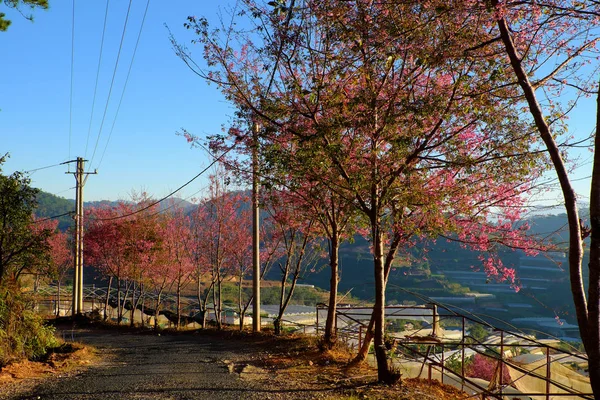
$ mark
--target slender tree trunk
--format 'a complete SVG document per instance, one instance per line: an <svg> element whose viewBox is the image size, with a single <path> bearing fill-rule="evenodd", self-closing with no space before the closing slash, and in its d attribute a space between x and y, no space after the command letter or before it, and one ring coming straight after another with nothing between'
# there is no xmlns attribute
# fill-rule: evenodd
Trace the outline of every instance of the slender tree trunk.
<svg viewBox="0 0 600 400"><path fill-rule="evenodd" d="M134 319L136 307L136 299L135 295L136 289L136 284L134 280L131 295L131 301L130 320L130 327L134 328Z"/></svg>
<svg viewBox="0 0 600 400"><path fill-rule="evenodd" d="M290 302L294 292L299 276L298 270L294 275L288 291L286 295L283 303L280 307L279 313L277 319L279 323L278 331L275 332L275 334L280 334L282 326L282 319L284 315L286 309ZM300 263L300 261L297 262Z"/></svg>
<svg viewBox="0 0 600 400"><path fill-rule="evenodd" d="M569 249L568 258L571 289L580 333L589 360L590 382L596 398L600 398L600 343L599 314L600 276L598 256L598 215L598 185L600 181L596 167L600 167L598 157L598 134L595 140L596 149L592 179L592 189L590 203L590 218L592 226L592 239L594 244L590 246L589 293L589 305L585 293L582 270L583 248L582 234L575 191L569 179L568 172L561 155L559 147L553 137L541 107L537 100L534 89L523 66L505 18L499 18L497 22L502 40L511 64L527 102L530 112L533 117L540 136L544 142L558 178L564 199L569 229ZM492 6L498 6L498 0L492 0ZM600 116L597 116L597 128ZM596 258L592 258L592 250Z"/></svg>
<svg viewBox="0 0 600 400"><path fill-rule="evenodd" d="M373 331L375 316L372 314L360 349L358 353L352 361L351 364L359 364L365 360L368 354L371 342L373 339ZM390 245L388 253L386 257L384 268L385 280L386 286L388 280L391 269L392 263L394 259L401 240L401 236L395 236Z"/></svg>
<svg viewBox="0 0 600 400"><path fill-rule="evenodd" d="M163 288L161 288L161 289L158 293L155 305L155 313L154 318L155 316L154 325L154 330L158 332L158 321L160 313L161 299Z"/></svg>
<svg viewBox="0 0 600 400"><path fill-rule="evenodd" d="M243 331L244 326L243 313L243 292L242 294L243 273L241 273L239 277L238 284L238 307L239 327L239 331Z"/></svg>
<svg viewBox="0 0 600 400"><path fill-rule="evenodd" d="M282 273L280 292L279 301L279 309L278 316L274 319L273 323L274 327L274 335L281 335L281 320L283 316L284 310L284 305L286 294L285 290L286 286L286 282L289 272L289 258L285 263L285 267L280 266Z"/></svg>
<svg viewBox="0 0 600 400"><path fill-rule="evenodd" d="M111 275L109 278L109 280L107 290L104 307L104 315L103 320L106 321L108 317L108 311L110 296L110 292L113 280L113 276Z"/></svg>
<svg viewBox="0 0 600 400"><path fill-rule="evenodd" d="M323 344L324 348L329 349L333 348L337 338L337 332L334 333L337 304L337 297L339 278L339 240L336 227L332 226L332 237L330 241L330 266L331 270L329 302L326 321Z"/></svg>
<svg viewBox="0 0 600 400"><path fill-rule="evenodd" d="M213 288L213 308L217 325L217 329L222 330L221 312L220 303L221 283L219 278L217 274L217 279Z"/></svg>
<svg viewBox="0 0 600 400"><path fill-rule="evenodd" d="M141 326L144 327L144 320L143 313L144 315L143 306L143 297L144 299L143 285L141 282L137 287L139 291L137 298L134 298L134 294L136 290L136 285L134 285L134 289L132 293L132 318L131 327L135 326L134 325L134 320L135 312L140 306L140 312Z"/></svg>
<svg viewBox="0 0 600 400"><path fill-rule="evenodd" d="M122 319L121 294L121 281L120 277L117 277L117 322L119 326L120 324Z"/></svg>
<svg viewBox="0 0 600 400"><path fill-rule="evenodd" d="M129 295L133 282L127 279L125 281L125 292L123 296L123 303L120 307L121 311L121 319L122 319L124 314L126 302Z"/></svg>
<svg viewBox="0 0 600 400"><path fill-rule="evenodd" d="M57 302L56 313L56 317L59 317L60 315L60 305L61 297L60 293L61 287L61 279L58 279L57 284Z"/></svg>
<svg viewBox="0 0 600 400"><path fill-rule="evenodd" d="M589 360L589 376L593 391L598 399L600 395L600 286L600 133L600 93L597 99L596 133L594 141L594 154L591 185L590 202L590 232L591 236L590 247L589 274L588 307L589 335L586 348Z"/></svg>
<svg viewBox="0 0 600 400"><path fill-rule="evenodd" d="M375 290L375 303L373 312L374 320L374 347L377 365L378 375L378 381L385 383L394 383L398 378L391 372L387 358L387 354L384 342L385 328L385 290L386 282L384 268L382 235L379 225L379 219L372 226L374 266Z"/></svg>
<svg viewBox="0 0 600 400"><path fill-rule="evenodd" d="M145 296L144 285L142 282L140 285L140 307L141 323L142 329L145 325L145 319L144 317L145 313Z"/></svg>
<svg viewBox="0 0 600 400"><path fill-rule="evenodd" d="M198 306L199 310L202 315L202 319L201 328L205 330L206 320L206 316L205 318L206 310L205 303L203 303L202 294L201 280L199 274L197 277L197 294Z"/></svg>
<svg viewBox="0 0 600 400"><path fill-rule="evenodd" d="M177 314L176 329L179 329L181 324L181 273L178 277L177 284L176 297L177 295L177 306L176 304Z"/></svg>

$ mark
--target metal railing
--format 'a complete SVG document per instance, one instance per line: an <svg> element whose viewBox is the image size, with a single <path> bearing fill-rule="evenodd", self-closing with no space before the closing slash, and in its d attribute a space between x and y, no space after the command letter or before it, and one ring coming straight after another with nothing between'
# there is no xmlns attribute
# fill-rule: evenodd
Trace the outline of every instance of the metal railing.
<svg viewBox="0 0 600 400"><path fill-rule="evenodd" d="M413 321L417 327L409 332L389 333L387 342L392 363L399 365L403 363L416 362L421 363L419 378L427 367L427 379L432 379L433 371L439 371L441 383L444 383L445 376L460 382L461 386L469 388L484 396L498 398L509 396L543 396L547 399L568 396L591 399L595 398L591 392L581 392L552 378L552 364L568 358L583 363L587 363L587 355L569 351L541 341L530 335L497 328L476 318L463 315L435 304L428 304L419 306L387 306L385 312L386 324L393 324L393 319ZM369 323L371 307L341 307L336 310L335 327L337 337L353 348L355 344L360 348ZM465 368L466 363L475 353L497 365L489 386L485 387L467 375ZM516 391L516 381L505 381L505 373L509 368L521 374L517 381L526 377L538 379L544 382L545 390L541 392L530 392ZM531 370L514 362L507 354L525 354L536 350L545 362ZM481 341L469 335L468 331L477 325L485 327L491 335L487 341ZM316 331L321 331L324 327L322 314L327 311L327 306L321 303L317 308ZM458 328L453 331L457 337L452 338L445 334L444 326ZM449 368L449 361L458 357L460 368Z"/></svg>

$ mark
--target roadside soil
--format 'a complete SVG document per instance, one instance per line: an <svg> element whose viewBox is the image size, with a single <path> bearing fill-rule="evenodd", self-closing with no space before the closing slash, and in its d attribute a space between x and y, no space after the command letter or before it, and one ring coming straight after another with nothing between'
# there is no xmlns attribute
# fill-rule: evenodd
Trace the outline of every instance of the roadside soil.
<svg viewBox="0 0 600 400"><path fill-rule="evenodd" d="M314 338L302 336L276 337L269 333L254 334L234 331L164 331L159 334L149 331L89 326L76 328L61 326L56 333L68 343L72 343L72 352L52 353L45 362L21 362L5 367L0 373L0 400L29 399L231 399L391 399L464 399L469 395L452 387L435 382L407 379L394 386L376 384L376 370L364 366L346 369L350 356L343 348L324 353L318 352Z"/></svg>

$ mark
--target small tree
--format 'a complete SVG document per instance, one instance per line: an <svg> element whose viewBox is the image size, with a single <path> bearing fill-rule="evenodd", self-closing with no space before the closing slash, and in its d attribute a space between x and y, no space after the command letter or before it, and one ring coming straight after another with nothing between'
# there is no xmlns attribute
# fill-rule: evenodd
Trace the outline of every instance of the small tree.
<svg viewBox="0 0 600 400"><path fill-rule="evenodd" d="M16 172L9 176L2 175L1 166L5 162L7 155L0 157L0 286L4 285L9 281L16 284L21 274L26 271L34 272L36 266L48 265L50 260L48 239L55 230L50 225L43 226L38 223L34 225L33 213L36 206L36 195L39 191L29 186L30 180L20 172Z"/></svg>

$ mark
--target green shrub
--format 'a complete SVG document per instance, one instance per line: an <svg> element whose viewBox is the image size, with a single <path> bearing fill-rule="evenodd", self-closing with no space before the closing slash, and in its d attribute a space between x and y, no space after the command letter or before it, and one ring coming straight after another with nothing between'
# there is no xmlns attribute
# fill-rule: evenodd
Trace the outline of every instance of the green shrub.
<svg viewBox="0 0 600 400"><path fill-rule="evenodd" d="M28 298L17 289L3 289L0 293L0 365L2 366L13 360L26 358L32 360L38 359L44 356L50 348L58 347L59 343L54 334L54 328L45 325L43 319L32 311Z"/></svg>

